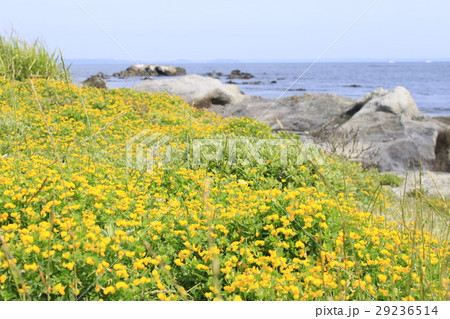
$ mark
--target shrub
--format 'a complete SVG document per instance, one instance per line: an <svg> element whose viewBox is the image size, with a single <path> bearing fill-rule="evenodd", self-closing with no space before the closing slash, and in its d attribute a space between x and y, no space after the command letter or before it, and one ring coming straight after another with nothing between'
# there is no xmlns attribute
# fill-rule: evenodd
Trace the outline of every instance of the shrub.
<svg viewBox="0 0 450 319"><path fill-rule="evenodd" d="M61 80L67 78L67 71L65 67L61 56L56 54L56 52L50 53L47 49L44 43L39 40L35 40L31 44L14 35L7 37L0 36L0 76L6 79L20 81L31 78L39 78Z"/></svg>

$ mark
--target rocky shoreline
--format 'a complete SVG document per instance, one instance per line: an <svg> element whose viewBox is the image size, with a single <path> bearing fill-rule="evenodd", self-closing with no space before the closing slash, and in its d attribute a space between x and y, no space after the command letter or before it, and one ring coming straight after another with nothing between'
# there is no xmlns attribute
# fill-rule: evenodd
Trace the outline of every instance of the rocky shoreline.
<svg viewBox="0 0 450 319"><path fill-rule="evenodd" d="M115 77L125 78L128 77L139 77L162 76L177 76L186 74L186 70L181 67L176 67L165 65L136 64L129 67L125 70L123 70L117 73L113 73L112 76Z"/></svg>
<svg viewBox="0 0 450 319"><path fill-rule="evenodd" d="M402 87L398 87L391 91L378 89L357 100L330 94L303 94L275 100L243 94L237 85L223 83L214 77L218 74L212 71L207 77L194 74L183 75L173 78L164 78L165 76L185 74L185 69L165 66L135 65L112 76L144 76L149 73L161 77L157 83L149 78L133 86L135 90L151 92L165 91L183 98L191 105L208 110L227 117L251 117L269 125L275 132L282 129L300 135L305 142L312 142L327 150L361 162L368 167L376 167L381 171L403 173L414 167L422 166L425 170L450 172L450 157L449 153L450 135L450 118L433 119L422 114L408 90ZM227 78L251 79L252 75L235 69ZM101 78L106 76L97 74L93 77Z"/></svg>

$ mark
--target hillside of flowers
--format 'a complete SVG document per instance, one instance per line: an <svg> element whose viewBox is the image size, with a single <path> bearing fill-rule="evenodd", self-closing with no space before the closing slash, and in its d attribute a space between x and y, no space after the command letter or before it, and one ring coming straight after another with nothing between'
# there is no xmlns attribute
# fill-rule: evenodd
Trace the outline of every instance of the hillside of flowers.
<svg viewBox="0 0 450 319"><path fill-rule="evenodd" d="M266 126L251 119L224 119L212 113L190 107L180 98L121 89L102 90L77 87L67 83L49 80L6 81L0 79L0 300L447 300L449 243L426 233L418 220L401 221L386 217L393 208L391 195L380 183L380 175L354 163L315 151L302 162L280 161L282 154L263 148L265 163L238 157L237 163L210 161L194 166L186 156L174 156L170 162L156 162L151 171L127 165L127 141L141 132L171 137L166 146L189 153L193 140L205 138L268 140L281 139Z"/></svg>

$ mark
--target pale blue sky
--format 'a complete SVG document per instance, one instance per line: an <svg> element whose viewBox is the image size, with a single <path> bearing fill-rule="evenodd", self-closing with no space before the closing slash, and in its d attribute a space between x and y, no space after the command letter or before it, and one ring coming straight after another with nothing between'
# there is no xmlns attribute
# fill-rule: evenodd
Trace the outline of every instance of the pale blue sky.
<svg viewBox="0 0 450 319"><path fill-rule="evenodd" d="M144 61L187 59L192 60L237 59L245 61L269 61L278 60L289 61L312 60L318 57L374 0L237 0L217 1L205 0L160 0L156 1L132 0L128 1L106 0L76 0L102 24L134 58ZM374 7L325 55L325 59L346 59L365 60L369 59L418 60L450 59L450 0L378 0ZM46 42L50 49L61 48L66 58L105 58L129 60L128 56L71 0L0 0L0 30L4 34L14 28L18 34L27 39L40 38Z"/></svg>

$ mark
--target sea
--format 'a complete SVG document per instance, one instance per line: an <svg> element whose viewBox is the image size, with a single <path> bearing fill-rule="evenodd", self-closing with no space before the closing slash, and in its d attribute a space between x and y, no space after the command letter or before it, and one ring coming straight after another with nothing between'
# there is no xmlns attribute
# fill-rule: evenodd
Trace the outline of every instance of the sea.
<svg viewBox="0 0 450 319"><path fill-rule="evenodd" d="M171 65L185 68L187 73L203 75L210 72L221 72L223 76L218 77L224 84L229 81L226 76L235 70L252 74L254 78L247 80L233 80L245 94L262 96L268 98L288 97L294 95L302 95L306 93L329 93L351 98L358 99L377 88L392 89L398 86L405 86L411 93L422 113L431 117L450 116L450 62L400 62L388 61L390 62L356 63L318 63L314 65L307 63L177 63ZM74 61L71 66L70 70L75 81L80 82L92 75L102 71L106 76L125 69L131 64L84 64ZM107 85L112 88L128 88L144 79L137 77L122 79L114 77L107 77Z"/></svg>

